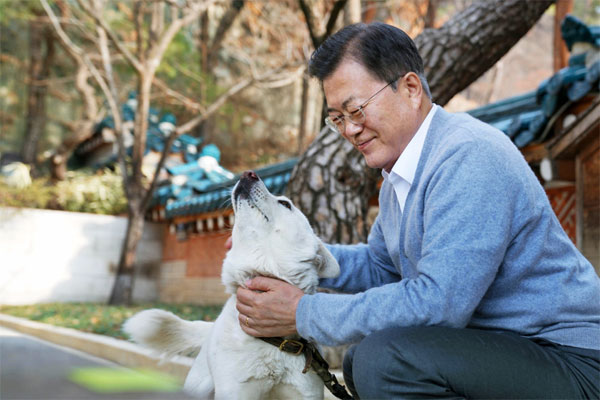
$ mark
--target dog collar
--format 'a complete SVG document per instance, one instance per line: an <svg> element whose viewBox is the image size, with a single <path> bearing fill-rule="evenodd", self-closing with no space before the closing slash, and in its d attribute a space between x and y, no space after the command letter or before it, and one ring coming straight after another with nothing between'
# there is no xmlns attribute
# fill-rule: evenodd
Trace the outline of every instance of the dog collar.
<svg viewBox="0 0 600 400"><path fill-rule="evenodd" d="M336 377L329 372L329 366L318 350L315 345L302 338L294 339L285 339L281 337L260 337L260 339L274 346L278 347L280 351L296 355L304 354L306 361L302 373L306 373L312 366L313 369L322 380L330 392L339 399L348 400L354 399L347 391L344 385L339 384Z"/></svg>

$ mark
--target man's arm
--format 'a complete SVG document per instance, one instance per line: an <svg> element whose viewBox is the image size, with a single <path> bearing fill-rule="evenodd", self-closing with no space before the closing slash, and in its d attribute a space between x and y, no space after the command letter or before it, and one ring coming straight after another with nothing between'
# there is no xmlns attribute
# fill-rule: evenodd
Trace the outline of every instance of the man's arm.
<svg viewBox="0 0 600 400"><path fill-rule="evenodd" d="M453 148L443 158L443 163L430 176L423 193L424 208L422 245L415 275L353 295L336 295L321 293L301 297L296 314L296 329L302 337L327 345L335 345L357 341L372 332L393 326L418 326L433 325L465 327L495 278L511 239L511 227L520 197L519 174L526 173L516 149L512 153L481 143L465 141Z"/></svg>
<svg viewBox="0 0 600 400"><path fill-rule="evenodd" d="M368 244L340 245L327 245L328 249L340 264L340 275L335 278L321 279L319 286L325 288L333 289L345 293L356 293L386 284L399 281L402 277L388 254L385 241L381 229L381 222L378 215L371 229L368 240Z"/></svg>

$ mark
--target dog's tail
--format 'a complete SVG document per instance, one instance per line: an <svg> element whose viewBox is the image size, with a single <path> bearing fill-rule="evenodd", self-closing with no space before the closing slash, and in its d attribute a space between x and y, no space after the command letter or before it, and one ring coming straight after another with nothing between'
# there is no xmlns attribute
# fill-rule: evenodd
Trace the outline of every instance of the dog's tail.
<svg viewBox="0 0 600 400"><path fill-rule="evenodd" d="M185 355L199 351L202 344L213 326L213 322L199 321L189 321L181 319L174 314L170 312L158 309L151 309L137 313L126 321L123 326L123 331L129 335L134 341L160 353L164 357L169 358L179 354Z"/></svg>

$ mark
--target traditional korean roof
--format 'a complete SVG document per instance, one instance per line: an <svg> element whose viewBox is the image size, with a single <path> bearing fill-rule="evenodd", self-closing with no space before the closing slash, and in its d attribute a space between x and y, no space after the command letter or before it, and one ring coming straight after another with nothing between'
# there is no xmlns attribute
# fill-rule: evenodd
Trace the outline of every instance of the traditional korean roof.
<svg viewBox="0 0 600 400"><path fill-rule="evenodd" d="M230 202L231 190L239 178L241 173L228 180L203 187L193 186L193 181L187 187L190 191L173 199L168 200L166 204L166 211L165 215L166 219L171 219L175 217L200 214L212 211L226 209L231 207ZM297 162L297 158L293 158L282 162L254 170L261 178L271 193L275 195L279 195L283 194L291 175L292 170Z"/></svg>
<svg viewBox="0 0 600 400"><path fill-rule="evenodd" d="M575 43L588 43L596 48L600 47L600 26L588 26L578 19L568 14L561 25L561 34L569 50L572 51Z"/></svg>
<svg viewBox="0 0 600 400"><path fill-rule="evenodd" d="M553 129L558 117L563 115L569 106L590 94L598 94L600 81L600 27L589 27L574 17L568 15L563 22L561 29L566 42L572 51L568 66L541 82L536 90L506 99L468 111L473 116L501 130L508 135L517 147L521 148L534 143L542 143L549 139L553 133ZM581 42L585 45L578 46Z"/></svg>
<svg viewBox="0 0 600 400"><path fill-rule="evenodd" d="M100 168L115 163L117 159L117 140L114 130L114 118L110 115L99 122L95 127L92 137L80 144L74 152L73 166L87 165L96 168ZM158 110L151 107L149 111L145 155L152 151L160 153L164 150L166 139L176 126L176 119L174 115L168 112L162 113ZM200 157L202 140L183 133L175 139L170 150L171 155L179 154L186 163L195 161ZM137 104L136 93L133 91L129 93L128 100L122 105L121 114L125 130L124 143L130 155L133 143L133 126ZM112 151L106 152L100 157L92 156L99 148L112 146ZM91 163L85 161L92 158Z"/></svg>

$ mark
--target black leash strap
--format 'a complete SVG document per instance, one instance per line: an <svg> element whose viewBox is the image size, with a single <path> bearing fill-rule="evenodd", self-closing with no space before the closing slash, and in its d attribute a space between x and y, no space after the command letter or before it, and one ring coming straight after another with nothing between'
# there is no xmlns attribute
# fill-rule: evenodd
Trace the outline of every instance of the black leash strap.
<svg viewBox="0 0 600 400"><path fill-rule="evenodd" d="M304 354L306 359L305 366L302 372L306 373L311 366L312 368L323 381L325 385L332 394L338 398L344 400L353 400L353 398L347 391L344 385L339 384L336 377L329 372L329 365L319 352L316 346L302 338L296 339L284 339L280 337L259 338L268 343L277 347L282 351L296 355Z"/></svg>

